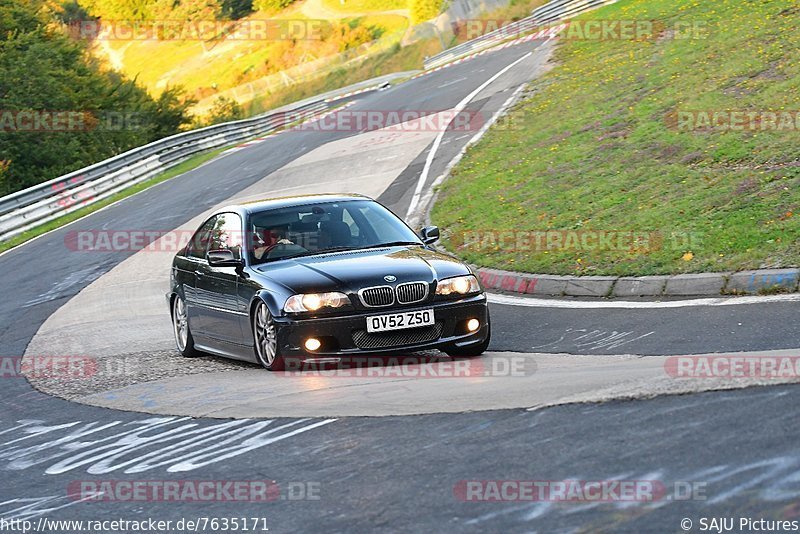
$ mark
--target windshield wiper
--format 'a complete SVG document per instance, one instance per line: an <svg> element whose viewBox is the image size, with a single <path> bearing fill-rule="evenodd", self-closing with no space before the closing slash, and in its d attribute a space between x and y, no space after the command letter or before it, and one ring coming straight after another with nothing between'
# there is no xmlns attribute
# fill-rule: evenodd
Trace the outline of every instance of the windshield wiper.
<svg viewBox="0 0 800 534"><path fill-rule="evenodd" d="M393 242L362 246L348 246L334 247L303 253L298 255L290 256L292 258L319 254L323 254L355 250L363 250L386 247L392 246L413 245L420 245L422 243L406 241L397 241Z"/></svg>
<svg viewBox="0 0 800 534"><path fill-rule="evenodd" d="M278 261L331 253L355 250L363 250L393 246L414 245L422 246L423 243L407 241L396 241L394 242L390 242L357 247L351 246L332 247L325 249L304 252L299 254L289 255L268 259L259 263L268 263Z"/></svg>
<svg viewBox="0 0 800 534"><path fill-rule="evenodd" d="M295 255L285 256L279 259L290 259L315 255L323 254L346 251L351 250L355 250L359 247L345 246L339 247L331 247L331 248L309 251Z"/></svg>
<svg viewBox="0 0 800 534"><path fill-rule="evenodd" d="M381 244L369 245L361 248L377 248L394 246L415 245L423 245L419 242L403 241L393 241L395 242L379 243Z"/></svg>

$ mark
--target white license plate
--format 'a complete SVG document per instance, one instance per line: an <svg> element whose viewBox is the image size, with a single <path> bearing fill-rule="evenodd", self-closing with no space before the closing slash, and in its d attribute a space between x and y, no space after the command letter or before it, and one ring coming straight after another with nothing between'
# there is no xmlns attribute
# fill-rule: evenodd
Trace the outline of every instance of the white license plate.
<svg viewBox="0 0 800 534"><path fill-rule="evenodd" d="M373 316L367 317L367 330L369 333L405 329L426 326L435 324L434 319L434 313L431 308L426 310L421 310Z"/></svg>

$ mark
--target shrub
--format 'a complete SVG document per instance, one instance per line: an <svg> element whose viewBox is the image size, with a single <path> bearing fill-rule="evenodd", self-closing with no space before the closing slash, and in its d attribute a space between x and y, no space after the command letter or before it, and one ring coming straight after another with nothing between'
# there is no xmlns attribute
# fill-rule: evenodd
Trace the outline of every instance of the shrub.
<svg viewBox="0 0 800 534"><path fill-rule="evenodd" d="M41 10L41 3L29 0L5 0L0 7L0 29L14 29L0 32L0 110L6 111L8 131L0 131L0 160L4 160L0 186L1 196L64 174L165 136L176 133L191 121L187 109L191 103L178 88L168 89L155 101L145 90L116 72L104 70L88 53L86 42L70 40ZM61 111L83 114L84 126L71 131L59 130L53 126L50 131L31 131L13 121L14 111L47 113Z"/></svg>
<svg viewBox="0 0 800 534"><path fill-rule="evenodd" d="M243 119L245 115L244 111L240 104L234 100L223 96L218 96L214 101L207 118L206 125L210 125L237 120Z"/></svg>
<svg viewBox="0 0 800 534"><path fill-rule="evenodd" d="M289 6L295 0L253 0L253 7L256 11L260 11L273 12L279 11Z"/></svg>
<svg viewBox="0 0 800 534"><path fill-rule="evenodd" d="M439 15L443 6L443 0L411 0L410 5L410 10L412 21L415 24L431 19Z"/></svg>

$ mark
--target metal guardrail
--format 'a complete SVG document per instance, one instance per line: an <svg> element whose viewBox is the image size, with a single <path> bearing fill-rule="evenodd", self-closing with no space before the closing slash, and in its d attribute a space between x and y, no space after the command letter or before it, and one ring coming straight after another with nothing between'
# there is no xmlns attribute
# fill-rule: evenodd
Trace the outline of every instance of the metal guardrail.
<svg viewBox="0 0 800 534"><path fill-rule="evenodd" d="M514 22L444 51L428 58L424 62L424 68L427 70L447 63L460 58L489 48L509 39L530 33L534 30L555 22L563 20L589 10L605 5L614 3L618 0L554 0L532 11L532 15Z"/></svg>
<svg viewBox="0 0 800 534"><path fill-rule="evenodd" d="M300 120L328 109L329 104L321 100L316 100L294 107L248 119L215 125L174 135L128 151L71 173L0 198L0 242L32 228L104 199L130 186L148 179L182 162L198 152L227 145L276 130L290 121Z"/></svg>
<svg viewBox="0 0 800 534"><path fill-rule="evenodd" d="M202 151L223 146L273 131L286 124L285 115L290 112L296 120L328 109L328 103L317 99L284 111L276 112L249 119L220 124L171 136L134 149L68 174L0 198L0 241L8 239L32 228L104 199L123 189L152 177ZM523 35L548 24L606 4L613 3L617 0L554 0L534 10L532 15L426 59L424 66L428 69L490 47L517 35Z"/></svg>

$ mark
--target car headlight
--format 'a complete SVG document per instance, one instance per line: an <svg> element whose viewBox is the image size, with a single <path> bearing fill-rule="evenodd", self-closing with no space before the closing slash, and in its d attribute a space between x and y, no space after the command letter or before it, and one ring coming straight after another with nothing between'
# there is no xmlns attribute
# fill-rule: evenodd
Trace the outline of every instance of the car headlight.
<svg viewBox="0 0 800 534"><path fill-rule="evenodd" d="M439 281L436 288L436 294L445 296L450 295L466 295L472 293L480 292L480 286L477 278L473 275L465 275Z"/></svg>
<svg viewBox="0 0 800 534"><path fill-rule="evenodd" d="M315 311L324 307L339 308L349 303L348 297L344 294L340 292L325 292L327 293L299 294L291 296L286 302L284 306L284 311L295 313L300 312Z"/></svg>

